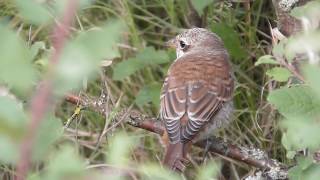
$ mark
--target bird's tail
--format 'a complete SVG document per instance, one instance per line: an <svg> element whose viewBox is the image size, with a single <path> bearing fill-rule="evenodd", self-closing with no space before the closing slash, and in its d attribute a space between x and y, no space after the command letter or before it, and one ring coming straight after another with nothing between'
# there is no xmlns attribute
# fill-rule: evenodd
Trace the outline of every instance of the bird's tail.
<svg viewBox="0 0 320 180"><path fill-rule="evenodd" d="M164 157L163 164L165 166L172 170L183 172L185 168L186 159L185 144L184 144L180 142L179 143L173 144L169 144L167 147L166 153Z"/></svg>

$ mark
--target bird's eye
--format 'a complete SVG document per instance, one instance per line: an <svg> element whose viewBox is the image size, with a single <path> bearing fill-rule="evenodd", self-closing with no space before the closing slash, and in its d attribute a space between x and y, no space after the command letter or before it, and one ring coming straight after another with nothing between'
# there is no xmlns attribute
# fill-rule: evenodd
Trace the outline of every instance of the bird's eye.
<svg viewBox="0 0 320 180"><path fill-rule="evenodd" d="M186 43L184 41L180 41L179 43L181 48L182 49L186 48Z"/></svg>

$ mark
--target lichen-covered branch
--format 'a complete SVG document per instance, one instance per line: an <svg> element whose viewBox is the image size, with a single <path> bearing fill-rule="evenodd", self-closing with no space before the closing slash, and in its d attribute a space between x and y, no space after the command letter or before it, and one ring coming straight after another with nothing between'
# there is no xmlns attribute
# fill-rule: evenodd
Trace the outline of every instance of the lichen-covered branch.
<svg viewBox="0 0 320 180"><path fill-rule="evenodd" d="M276 160L269 158L267 154L263 151L259 149L251 147L250 148L244 147L240 147L224 141L221 138L213 137L212 138L195 143L195 146L205 149L206 148L211 152L245 163L251 166L261 169L263 172L263 176L267 177L271 179L287 179L287 167L281 163ZM156 118L151 118L134 111L131 111L129 116L130 118L126 123L132 126L143 129L161 135L164 133L164 127L161 121ZM79 97L73 95L69 95L66 97L66 101L75 104L83 102L87 102L86 105L89 108L103 115L103 114L95 101L91 102L87 100L84 100Z"/></svg>
<svg viewBox="0 0 320 180"><path fill-rule="evenodd" d="M239 161L263 170L263 176L273 179L287 179L287 167L283 164L274 159L270 159L267 154L263 151L259 149L251 147L250 148L237 146L224 141L220 138L216 137L211 137L211 138L204 140L196 142L195 146L205 149L205 148L214 153ZM162 135L164 131L164 127L160 121L156 121L156 118L149 118L142 115L138 116L135 112L135 114L130 116L131 119L127 123L135 127L144 129L157 134Z"/></svg>

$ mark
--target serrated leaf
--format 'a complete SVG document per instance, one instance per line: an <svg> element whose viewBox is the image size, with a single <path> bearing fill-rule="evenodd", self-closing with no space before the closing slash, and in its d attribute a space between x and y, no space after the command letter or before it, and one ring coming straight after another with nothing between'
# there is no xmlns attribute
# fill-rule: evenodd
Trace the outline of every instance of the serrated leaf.
<svg viewBox="0 0 320 180"><path fill-rule="evenodd" d="M314 65L307 65L302 68L302 73L303 71L304 77L305 77L308 84L312 89L318 97L320 100L320 78L319 80L320 74L320 68L318 66Z"/></svg>
<svg viewBox="0 0 320 180"><path fill-rule="evenodd" d="M0 156L0 163L9 164L9 163L14 164L15 164L18 159L19 155L19 143L13 141L11 137L5 136L0 134L0 147L1 151Z"/></svg>
<svg viewBox="0 0 320 180"><path fill-rule="evenodd" d="M126 135L121 133L122 134L118 134L113 137L109 145L107 158L108 163L112 164L113 165L121 167L126 166L128 165L130 157L129 155L130 151L136 145L137 141L131 136Z"/></svg>
<svg viewBox="0 0 320 180"><path fill-rule="evenodd" d="M280 64L272 57L274 56L268 55L263 55L265 56L261 56L255 63L255 66L257 66L261 64Z"/></svg>
<svg viewBox="0 0 320 180"><path fill-rule="evenodd" d="M157 51L152 47L147 47L136 55L134 58L130 58L117 64L116 65L113 70L113 79L116 80L122 80L127 77L131 75L137 71L149 65L160 64L166 63L169 61L169 57L167 53L163 51Z"/></svg>
<svg viewBox="0 0 320 180"><path fill-rule="evenodd" d="M301 150L307 148L311 150L314 150L320 148L320 138L318 134L319 134L320 129L319 122L316 121L311 118L303 116L299 116L295 117L291 117L286 119L281 122L281 126L285 129L286 133L285 142L286 140L287 146L288 148L289 146L289 150Z"/></svg>
<svg viewBox="0 0 320 180"><path fill-rule="evenodd" d="M287 88L283 88L276 90L272 91L267 98L269 102L276 106L276 107L282 115L283 115L288 118L298 116L309 117L313 117L319 114L320 110L320 103L319 99L317 99L314 93L309 87L303 86L293 86L295 87Z"/></svg>
<svg viewBox="0 0 320 180"><path fill-rule="evenodd" d="M26 47L24 42L13 32L0 24L0 40L1 38L0 47L0 81L6 83L13 88L24 93L32 87L36 78L36 74L34 69L31 63L31 54L27 47Z"/></svg>
<svg viewBox="0 0 320 180"><path fill-rule="evenodd" d="M314 163L310 166L303 172L302 177L301 179L306 180L314 180L319 178L320 176L320 165L318 163Z"/></svg>
<svg viewBox="0 0 320 180"><path fill-rule="evenodd" d="M113 76L112 76L114 80L122 80L127 77L133 74L137 71L141 69L145 66L145 64L137 59L130 59L121 62L117 64L116 65L113 69Z"/></svg>
<svg viewBox="0 0 320 180"><path fill-rule="evenodd" d="M14 164L18 160L19 150L19 143L20 143L25 131L25 127L27 123L27 117L22 108L22 105L20 104L14 99L7 96L0 96L0 151L1 149L0 158L0 162L6 163L10 163Z"/></svg>
<svg viewBox="0 0 320 180"><path fill-rule="evenodd" d="M197 178L195 179L200 180L205 180L212 179L216 178L219 174L220 168L220 164L219 164L216 162L211 162L205 165L200 168L199 169L199 170L197 174Z"/></svg>
<svg viewBox="0 0 320 180"><path fill-rule="evenodd" d="M104 59L112 59L120 56L116 43L120 40L121 36L121 34L124 30L125 28L124 24L121 21L111 20L108 23L101 28L97 29L93 29L85 32L81 32L75 40L75 44L81 44L92 57L93 62L94 61L101 61Z"/></svg>
<svg viewBox="0 0 320 180"><path fill-rule="evenodd" d="M225 46L230 54L232 58L236 59L240 59L246 57L246 53L241 44L239 33L236 33L233 28L225 23L217 23L212 25L212 31L219 35L223 41Z"/></svg>
<svg viewBox="0 0 320 180"><path fill-rule="evenodd" d="M81 32L76 38L68 43L64 49L60 60L57 66L56 70L56 74L54 84L56 94L63 94L67 91L81 87L83 80L93 75L95 71L99 68L103 59L108 58L113 58L118 56L118 52L116 48L116 44L120 39L123 24L118 21L110 21L107 25L102 28L98 30L94 30L85 32Z"/></svg>
<svg viewBox="0 0 320 180"><path fill-rule="evenodd" d="M81 87L83 78L88 77L94 70L98 69L98 63L94 61L90 61L91 57L88 53L86 48L81 45L83 44L72 44L64 49L65 53L62 55L61 60L58 64L56 69L56 73L54 81L55 93L59 95L71 90L76 89Z"/></svg>
<svg viewBox="0 0 320 180"><path fill-rule="evenodd" d="M290 71L285 68L279 67L274 67L274 68L267 70L266 75L267 75L273 79L280 82L284 82L288 81L289 77L292 75Z"/></svg>
<svg viewBox="0 0 320 180"><path fill-rule="evenodd" d="M79 178L85 171L85 164L82 159L78 156L76 150L70 146L63 146L52 158L51 156L48 166L44 175L42 179L50 180L65 179L70 179L71 177L75 179L79 179Z"/></svg>
<svg viewBox="0 0 320 180"><path fill-rule="evenodd" d="M297 165L289 169L288 173L289 177L290 180L311 180L318 179L318 178L320 175L320 166L316 163L311 162L313 161L312 158L308 157L298 157L297 160Z"/></svg>
<svg viewBox="0 0 320 180"><path fill-rule="evenodd" d="M50 117L45 118L41 123L38 131L36 135L36 138L35 143L33 147L33 160L41 160L48 152L52 146L54 142L60 138L63 134L63 130L61 122L61 120L53 116L48 116Z"/></svg>
<svg viewBox="0 0 320 180"><path fill-rule="evenodd" d="M136 57L136 59L138 59L144 62L144 64L151 64L149 65L156 64L163 64L169 62L169 57L167 53L165 51L161 50L156 51L154 48L155 47L148 47L144 49L142 53L139 53Z"/></svg>
<svg viewBox="0 0 320 180"><path fill-rule="evenodd" d="M215 2L213 1L215 0L193 0L191 1L194 7L200 16L201 15L203 14L203 9L211 3Z"/></svg>
<svg viewBox="0 0 320 180"><path fill-rule="evenodd" d="M6 96L0 96L0 134L3 134L11 137L12 140L16 139L16 140L21 138L25 129L25 127L27 123L27 119L28 119L22 108L20 104L19 104L13 99Z"/></svg>
<svg viewBox="0 0 320 180"><path fill-rule="evenodd" d="M166 169L163 168L156 164L145 163L147 164L142 164L139 168L139 170L144 178L142 179L150 179L167 180L180 180L179 176L175 173Z"/></svg>
<svg viewBox="0 0 320 180"><path fill-rule="evenodd" d="M319 21L320 10L319 12L320 6L320 2L318 1L311 1L309 2L303 6L298 6L291 10L290 15L299 19L306 18L317 18Z"/></svg>
<svg viewBox="0 0 320 180"><path fill-rule="evenodd" d="M39 25L45 23L52 19L52 15L50 15L45 3L36 2L35 0L15 0L17 6L19 10L21 17L30 22Z"/></svg>
<svg viewBox="0 0 320 180"><path fill-rule="evenodd" d="M153 83L149 85L147 85L140 90L136 98L135 102L136 102L138 106L142 106L149 102L151 102L156 106L158 107L160 103L160 95L161 85L158 83Z"/></svg>

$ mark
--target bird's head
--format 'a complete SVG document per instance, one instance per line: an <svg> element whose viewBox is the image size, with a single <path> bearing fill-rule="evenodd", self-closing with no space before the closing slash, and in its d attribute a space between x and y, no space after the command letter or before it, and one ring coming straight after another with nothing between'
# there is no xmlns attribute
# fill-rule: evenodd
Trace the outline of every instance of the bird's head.
<svg viewBox="0 0 320 180"><path fill-rule="evenodd" d="M187 29L185 30L174 38L167 42L168 46L176 49L177 58L178 58L189 52L193 52L201 50L202 51L209 50L209 51L221 49L225 49L223 43L219 37L214 33L206 29L202 28L193 28L191 29Z"/></svg>

